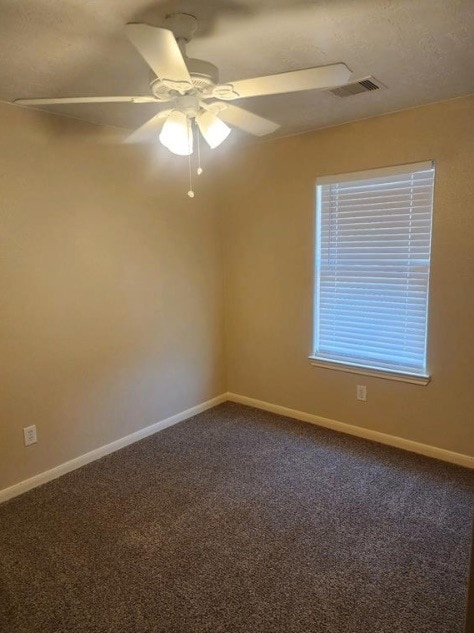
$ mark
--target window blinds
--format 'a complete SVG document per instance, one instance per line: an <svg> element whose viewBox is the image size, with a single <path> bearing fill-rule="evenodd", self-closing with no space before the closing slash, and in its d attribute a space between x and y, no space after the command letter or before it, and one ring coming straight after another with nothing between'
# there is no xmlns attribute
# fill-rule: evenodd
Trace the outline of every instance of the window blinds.
<svg viewBox="0 0 474 633"><path fill-rule="evenodd" d="M426 376L427 319L434 174L434 164L428 162L321 179L317 183L317 219L314 357L363 367Z"/></svg>

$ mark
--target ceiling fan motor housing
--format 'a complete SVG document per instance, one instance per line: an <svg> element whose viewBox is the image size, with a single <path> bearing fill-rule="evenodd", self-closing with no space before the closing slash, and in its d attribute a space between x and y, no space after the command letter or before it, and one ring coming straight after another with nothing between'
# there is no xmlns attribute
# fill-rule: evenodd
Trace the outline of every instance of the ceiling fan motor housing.
<svg viewBox="0 0 474 633"><path fill-rule="evenodd" d="M190 58L186 58L186 64L191 76L193 84L200 92L211 92L214 86L218 84L219 78L218 68L211 63L203 60Z"/></svg>
<svg viewBox="0 0 474 633"><path fill-rule="evenodd" d="M185 58L186 65L189 71L192 81L195 90L202 94L211 94L219 79L218 68L211 63L203 60L191 58ZM163 83L161 79L153 74L151 80L150 87L155 97L161 101L169 101L175 98L176 93Z"/></svg>

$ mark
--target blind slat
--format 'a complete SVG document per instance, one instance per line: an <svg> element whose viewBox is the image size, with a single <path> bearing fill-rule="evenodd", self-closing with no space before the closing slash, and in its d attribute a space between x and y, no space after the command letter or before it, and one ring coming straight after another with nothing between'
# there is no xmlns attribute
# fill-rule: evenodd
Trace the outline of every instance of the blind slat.
<svg viewBox="0 0 474 633"><path fill-rule="evenodd" d="M426 336L431 238L434 168L430 163L418 165L375 170L372 178L369 172L348 175L346 182L343 177L325 177L318 186L315 322L315 343L314 356L329 360L347 361L352 364L426 374Z"/></svg>

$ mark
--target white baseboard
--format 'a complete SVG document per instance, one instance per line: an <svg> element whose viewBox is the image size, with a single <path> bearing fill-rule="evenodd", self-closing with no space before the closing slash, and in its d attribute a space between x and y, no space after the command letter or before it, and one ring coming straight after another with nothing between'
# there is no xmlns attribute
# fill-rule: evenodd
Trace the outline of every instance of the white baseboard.
<svg viewBox="0 0 474 633"><path fill-rule="evenodd" d="M50 481L124 447L196 415L226 401L228 395L222 394L218 396L158 422L98 448L20 482L0 491L0 503L17 496L25 492Z"/></svg>
<svg viewBox="0 0 474 633"><path fill-rule="evenodd" d="M327 428L405 450L455 464L472 469L474 468L474 457L454 452L383 433L315 415L230 392L227 395L227 400L253 407Z"/></svg>
<svg viewBox="0 0 474 633"><path fill-rule="evenodd" d="M238 403L264 410L334 430L423 455L472 469L474 468L474 457L454 452L383 433L315 415L230 392L223 394L126 436L106 445L100 447L0 491L0 503L19 495L122 448L216 406L226 401Z"/></svg>

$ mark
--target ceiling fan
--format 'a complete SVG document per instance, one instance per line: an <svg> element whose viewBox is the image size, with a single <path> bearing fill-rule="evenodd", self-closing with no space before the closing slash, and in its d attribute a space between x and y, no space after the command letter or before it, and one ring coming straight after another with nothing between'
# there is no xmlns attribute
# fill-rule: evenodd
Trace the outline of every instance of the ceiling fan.
<svg viewBox="0 0 474 633"><path fill-rule="evenodd" d="M15 103L26 105L68 104L79 103L108 103L119 102L169 104L169 108L162 110L126 138L124 142L136 142L148 140L160 131L159 137L162 144L177 155L190 155L193 151L193 127L197 126L210 148L217 147L226 139L231 130L227 123L253 135L262 136L274 132L280 125L230 103L242 98L317 89L328 89L346 84L351 73L345 64L340 63L219 84L218 68L209 62L187 57L185 48L197 28L197 19L189 14L177 13L167 17L164 28L150 26L146 24L130 23L125 26L127 37L151 68L153 75L150 85L151 95L140 96L80 97L25 99L16 99Z"/></svg>

